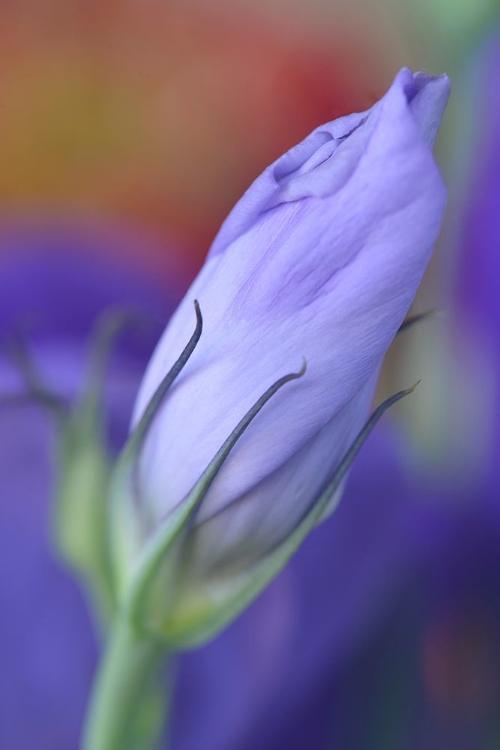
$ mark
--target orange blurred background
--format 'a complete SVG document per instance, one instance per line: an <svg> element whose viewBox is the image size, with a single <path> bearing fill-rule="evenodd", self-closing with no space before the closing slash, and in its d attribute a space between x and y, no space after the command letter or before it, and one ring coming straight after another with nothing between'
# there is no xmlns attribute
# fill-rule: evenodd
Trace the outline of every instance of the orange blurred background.
<svg viewBox="0 0 500 750"><path fill-rule="evenodd" d="M269 163L322 122L347 112L368 108L380 95L395 71L399 45L387 46L383 24L379 29L360 17L355 22L325 14L281 12L256 4L250 7L228 4L141 2L134 0L56 0L52 2L23 1L3 4L0 13L0 197L3 221L44 222L76 220L82 225L113 221L138 229L156 240L143 249L140 261L161 265L164 245L193 271L199 266L214 234L234 202L257 174Z"/></svg>

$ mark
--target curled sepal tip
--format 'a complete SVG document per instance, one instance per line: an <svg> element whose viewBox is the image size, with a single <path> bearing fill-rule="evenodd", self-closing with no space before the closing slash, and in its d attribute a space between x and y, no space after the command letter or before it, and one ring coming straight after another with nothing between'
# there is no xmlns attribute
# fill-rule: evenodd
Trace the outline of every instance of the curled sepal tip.
<svg viewBox="0 0 500 750"><path fill-rule="evenodd" d="M424 312L408 315L400 326L397 332L398 335L406 331L422 321L427 319L436 315L438 311L434 309L432 309Z"/></svg>
<svg viewBox="0 0 500 750"><path fill-rule="evenodd" d="M230 435L223 444L195 487L204 487L205 494L211 483L220 469L223 463L236 443L243 434L253 420L271 398L275 394L285 385L290 382L302 378L306 372L307 368L307 363L304 357L302 365L298 372L288 374L282 377L273 383L254 404L241 420Z"/></svg>
<svg viewBox="0 0 500 750"><path fill-rule="evenodd" d="M129 454L135 454L139 452L145 437L153 421L159 407L165 395L190 358L196 347L201 337L203 328L203 320L199 303L195 299L194 304L196 319L195 330L181 354L170 370L157 388L132 434L123 452Z"/></svg>
<svg viewBox="0 0 500 750"><path fill-rule="evenodd" d="M112 549L113 567L118 599L121 591L125 588L143 541L143 532L141 520L138 513L137 492L138 479L137 475L139 457L149 430L166 394L192 355L201 337L203 328L203 319L199 303L195 299L194 306L196 319L195 328L188 342L177 360L158 386L139 421L129 438L117 462L112 476L110 493L112 505Z"/></svg>

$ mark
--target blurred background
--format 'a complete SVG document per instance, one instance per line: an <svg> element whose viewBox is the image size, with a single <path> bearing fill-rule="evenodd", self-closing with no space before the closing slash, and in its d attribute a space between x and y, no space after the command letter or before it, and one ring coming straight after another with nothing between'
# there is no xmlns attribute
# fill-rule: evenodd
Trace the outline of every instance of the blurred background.
<svg viewBox="0 0 500 750"><path fill-rule="evenodd" d="M158 335L204 259L212 238L232 205L264 167L320 123L373 105L402 65L452 76L453 92L435 151L449 188L449 204L441 238L414 310L436 310L434 316L400 336L393 346L381 381L380 398L422 378L421 386L364 449L341 506L258 602L214 644L179 659L179 687L172 718L172 747L232 750L308 747L342 750L493 750L500 747L500 179L500 9L496 0L226 0L169 2L155 0L6 0L0 6L0 748L7 750L70 750L76 746L99 645L81 594L51 546L51 503L55 492L54 423L39 408L13 397L35 381L71 401L85 382L91 342L101 313L108 308L134 309L145 325L119 341L106 380L108 442L117 451L125 436L136 387Z"/></svg>

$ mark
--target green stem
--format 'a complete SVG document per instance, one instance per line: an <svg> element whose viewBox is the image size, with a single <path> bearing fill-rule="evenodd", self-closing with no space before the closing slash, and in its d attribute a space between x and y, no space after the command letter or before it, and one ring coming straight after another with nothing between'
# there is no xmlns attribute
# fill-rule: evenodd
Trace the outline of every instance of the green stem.
<svg viewBox="0 0 500 750"><path fill-rule="evenodd" d="M145 704L151 696L151 687L158 688L158 674L165 652L163 645L153 640L146 640L134 631L127 617L121 616L116 620L104 658L100 666L90 701L81 750L124 750L137 745L138 727L142 733L147 724L144 720ZM158 726L154 721L148 733L155 735L142 739L140 746L142 750L149 750L157 740Z"/></svg>

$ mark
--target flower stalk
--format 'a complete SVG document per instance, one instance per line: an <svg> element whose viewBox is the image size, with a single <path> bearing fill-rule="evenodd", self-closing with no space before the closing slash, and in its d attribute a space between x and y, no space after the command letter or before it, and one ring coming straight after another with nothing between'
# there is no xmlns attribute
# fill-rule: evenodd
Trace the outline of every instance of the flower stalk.
<svg viewBox="0 0 500 750"><path fill-rule="evenodd" d="M82 746L82 750L146 750L155 749L167 712L167 692L161 681L161 667L166 655L165 645L151 638L143 638L133 627L127 613L121 613L116 620L110 635L106 652L98 673L88 712ZM154 710L153 697L159 710Z"/></svg>

